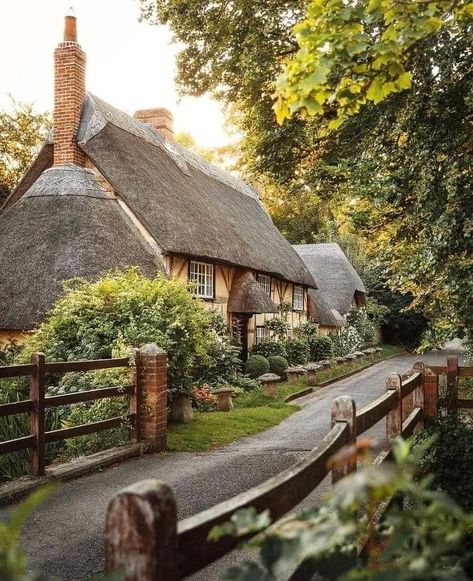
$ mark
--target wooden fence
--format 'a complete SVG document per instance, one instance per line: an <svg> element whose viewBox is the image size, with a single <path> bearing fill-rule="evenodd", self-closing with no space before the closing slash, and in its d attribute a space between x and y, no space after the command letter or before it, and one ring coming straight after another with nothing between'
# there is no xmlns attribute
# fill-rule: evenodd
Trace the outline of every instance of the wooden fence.
<svg viewBox="0 0 473 581"><path fill-rule="evenodd" d="M391 374L387 380L385 393L372 403L358 411L352 398L344 395L335 399L331 408L331 429L322 442L302 459L286 470L253 488L198 514L178 522L175 499L172 491L166 483L154 480L144 481L120 491L109 504L106 520L106 566L108 572L120 572L127 581L173 581L187 577L222 557L237 547L242 538L225 537L215 542L208 541L208 534L213 527L227 521L236 510L253 506L258 511L269 510L272 520L278 520L311 493L329 472L326 461L343 446L356 442L357 437L386 417L386 441L398 436L410 437L416 428L422 426L424 415L430 415L435 406L429 399L435 396L438 377L426 370L422 362L415 364L412 372L405 376ZM336 481L356 468L356 461L352 460L332 470L332 482ZM389 456L389 444L375 461L380 463Z"/></svg>
<svg viewBox="0 0 473 581"><path fill-rule="evenodd" d="M28 377L30 388L30 399L0 405L0 416L10 416L22 413L30 414L30 433L26 436L6 441L0 442L0 455L27 449L31 449L30 462L30 475L35 476L43 476L45 471L45 446L50 443L118 427L127 422L133 439L136 425L136 382L128 385L96 389L62 395L46 396L45 380L48 374L61 374L71 372L84 372L103 369L126 368L130 366L130 360L126 358L46 363L44 354L38 353L32 355L30 364L0 367L0 379L22 377ZM47 409L105 398L117 397L124 395L129 397L129 414L124 417L117 417L82 425L47 431L45 425L45 414Z"/></svg>
<svg viewBox="0 0 473 581"><path fill-rule="evenodd" d="M473 366L459 366L458 357L456 356L449 356L447 359L447 366L430 366L431 371L437 375L443 375L445 378L445 388L446 386L445 403L447 408L454 413L460 409L473 409L473 400L469 399L459 398L459 380L462 378L473 377Z"/></svg>

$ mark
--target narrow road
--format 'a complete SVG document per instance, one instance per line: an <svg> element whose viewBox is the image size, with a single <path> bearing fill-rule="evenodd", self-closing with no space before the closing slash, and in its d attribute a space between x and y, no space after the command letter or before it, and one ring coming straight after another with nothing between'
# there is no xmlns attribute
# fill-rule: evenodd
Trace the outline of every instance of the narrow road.
<svg viewBox="0 0 473 581"><path fill-rule="evenodd" d="M384 392L386 377L391 372L403 373L419 356L404 355L380 363L353 377L340 381L298 401L304 407L279 425L252 437L245 438L212 452L195 454L187 453L162 454L134 459L113 468L62 484L59 490L30 518L23 534L22 543L28 554L31 568L48 576L68 581L84 578L103 571L103 534L105 510L110 499L120 489L142 479L153 478L164 480L170 484L177 498L179 517L183 518L210 507L256 485L288 467L320 442L329 430L330 404L335 397L346 394L354 398L359 408L375 399ZM426 354L422 359L433 364L445 364L448 351ZM202 580L217 579L222 566L214 566L193 577ZM4 520L10 512L9 508L0 509L0 520ZM380 433L380 428L374 427L374 433Z"/></svg>

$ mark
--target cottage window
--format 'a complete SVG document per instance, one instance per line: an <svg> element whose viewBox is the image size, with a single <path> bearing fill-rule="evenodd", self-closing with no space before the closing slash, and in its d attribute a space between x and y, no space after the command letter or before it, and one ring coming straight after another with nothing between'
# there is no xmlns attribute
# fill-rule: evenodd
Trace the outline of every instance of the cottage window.
<svg viewBox="0 0 473 581"><path fill-rule="evenodd" d="M189 280L195 284L193 291L199 298L213 299L215 286L214 281L214 265L209 263L193 261L190 261L189 274Z"/></svg>
<svg viewBox="0 0 473 581"><path fill-rule="evenodd" d="M256 331L255 340L256 344L257 344L269 338L269 331L266 327L262 326L256 326Z"/></svg>
<svg viewBox="0 0 473 581"><path fill-rule="evenodd" d="M293 310L296 311L303 311L304 309L304 292L303 287L294 285L293 290Z"/></svg>
<svg viewBox="0 0 473 581"><path fill-rule="evenodd" d="M263 274L257 274L257 280L260 285L265 293L269 296L271 296L271 277Z"/></svg>

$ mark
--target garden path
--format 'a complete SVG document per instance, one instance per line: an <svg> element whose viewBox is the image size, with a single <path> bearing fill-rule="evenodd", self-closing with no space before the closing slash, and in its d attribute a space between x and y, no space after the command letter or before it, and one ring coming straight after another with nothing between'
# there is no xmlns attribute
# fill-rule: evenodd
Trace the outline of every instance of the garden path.
<svg viewBox="0 0 473 581"><path fill-rule="evenodd" d="M298 401L303 407L279 425L257 435L245 438L212 452L163 454L138 458L101 472L62 484L58 491L42 505L29 520L23 535L23 545L29 556L29 566L49 577L55 577L65 581L85 578L103 570L103 532L106 506L112 496L120 489L142 479L155 478L169 482L176 496L180 518L186 517L223 501L263 481L288 467L318 443L329 430L330 404L335 397L344 394L351 395L360 408L383 393L387 375L391 372L403 373L420 356L404 355L377 364L355 376L337 382ZM219 577L222 567L236 561L234 552L218 563L195 575L192 579L208 581ZM425 354L422 359L433 364L445 364L447 351ZM317 502L325 488L323 484L304 503ZM10 508L0 509L0 520L7 518ZM371 433L381 435L383 426L375 426Z"/></svg>

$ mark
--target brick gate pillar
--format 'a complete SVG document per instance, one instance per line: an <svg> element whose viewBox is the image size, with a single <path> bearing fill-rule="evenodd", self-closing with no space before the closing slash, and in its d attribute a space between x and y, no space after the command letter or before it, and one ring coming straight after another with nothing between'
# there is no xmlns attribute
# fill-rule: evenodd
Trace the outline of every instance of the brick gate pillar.
<svg viewBox="0 0 473 581"><path fill-rule="evenodd" d="M138 441L142 442L148 446L148 451L153 452L166 450L167 440L167 353L153 343L145 345L136 351L136 377L138 417L137 433Z"/></svg>

